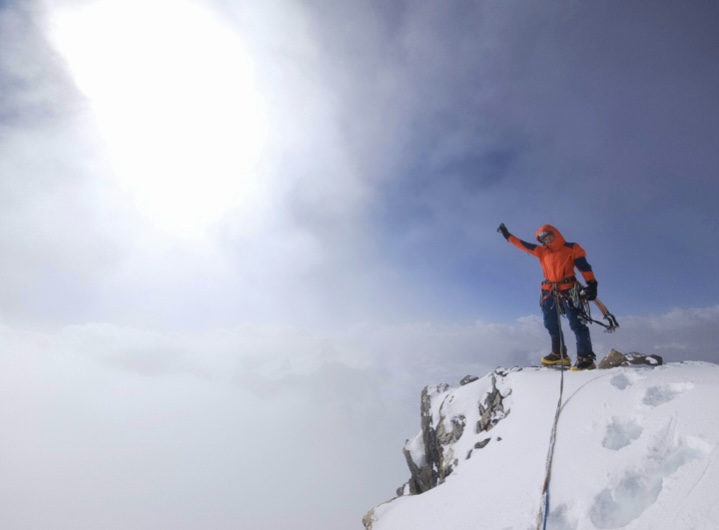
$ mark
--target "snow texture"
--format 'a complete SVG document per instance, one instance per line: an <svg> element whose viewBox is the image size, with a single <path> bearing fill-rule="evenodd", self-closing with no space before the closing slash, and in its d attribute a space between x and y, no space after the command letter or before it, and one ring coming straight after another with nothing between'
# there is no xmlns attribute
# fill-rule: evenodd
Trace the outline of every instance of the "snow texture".
<svg viewBox="0 0 719 530"><path fill-rule="evenodd" d="M686 362L653 367L631 367L581 372L564 372L563 404L559 420L550 487L548 530L585 530L606 529L639 530L718 530L719 522L719 365L702 362ZM398 497L372 510L365 519L365 527L372 530L535 530L545 472L546 455L557 403L561 373L538 368L499 370L471 383L454 388L434 386L445 395L433 398L445 423L461 416L468 426L474 426L480 417L479 408L495 378L506 411L489 431L479 432L469 427L447 448L455 458L452 473L438 486L422 494ZM421 457L421 434L410 442L413 456Z"/></svg>

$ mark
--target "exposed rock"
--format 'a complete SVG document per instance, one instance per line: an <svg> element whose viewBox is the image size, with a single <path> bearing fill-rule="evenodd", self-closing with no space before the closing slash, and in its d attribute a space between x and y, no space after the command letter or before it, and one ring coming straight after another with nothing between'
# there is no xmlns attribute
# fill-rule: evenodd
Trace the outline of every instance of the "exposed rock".
<svg viewBox="0 0 719 530"><path fill-rule="evenodd" d="M625 356L620 352L612 348L606 356L599 362L598 368L604 369L626 365L628 364Z"/></svg>
<svg viewBox="0 0 719 530"><path fill-rule="evenodd" d="M480 449L485 447L491 440L491 438L486 438L478 442L474 445L475 449Z"/></svg>
<svg viewBox="0 0 719 530"><path fill-rule="evenodd" d="M612 348L609 353L599 363L598 368L604 369L622 366L637 365L645 365L656 366L664 364L661 356L653 354L647 355L635 352L624 354Z"/></svg>
<svg viewBox="0 0 719 530"><path fill-rule="evenodd" d="M642 364L654 366L663 365L663 359L661 356L654 354L645 355L634 352L626 354L627 361L631 364L636 365Z"/></svg>
<svg viewBox="0 0 719 530"><path fill-rule="evenodd" d="M372 530L373 526L373 523L377 521L377 519L375 515L375 511L376 510L372 509L363 517L362 522L365 528L365 530Z"/></svg>
<svg viewBox="0 0 719 530"><path fill-rule="evenodd" d="M409 481L397 490L397 495L420 494L442 483L460 463L455 451L456 442L466 433L467 418L463 414L451 415L453 396L447 397L449 385L429 385L423 390L421 397L421 432L416 438L406 441L403 451L410 473ZM491 375L491 388L482 394L483 398L478 404L479 419L472 435L490 431L501 420L508 415L509 409L505 410L503 399L507 397L502 395L497 386L497 377L505 377L508 372L496 372ZM475 449L485 447L492 438L485 437L473 444ZM459 384L463 386L480 379L473 376L466 376ZM460 456L465 459L469 458L472 452L462 452Z"/></svg>
<svg viewBox="0 0 719 530"><path fill-rule="evenodd" d="M460 385L463 386L467 384L475 381L479 379L479 377L478 376L470 375L465 375L460 381Z"/></svg>
<svg viewBox="0 0 719 530"><path fill-rule="evenodd" d="M421 395L420 413L421 419L421 444L417 445L418 440L408 440L403 448L403 452L410 471L410 479L405 485L397 490L398 496L406 493L413 494L419 494L436 486L447 475L442 473L445 468L443 463L441 442L438 442L438 424L441 428L441 417L437 422L433 416L433 400L451 388L445 383L440 385L431 385L424 388ZM451 436L443 427L439 434L444 439ZM464 426L458 422L456 428L460 437Z"/></svg>
<svg viewBox="0 0 719 530"><path fill-rule="evenodd" d="M492 391L488 393L485 399L484 404L480 403L479 406L480 419L477 424L476 429L477 433L488 431L492 429L498 422L506 416L509 412L504 410L503 399L507 396L502 396L496 385L496 377L493 373L492 378Z"/></svg>
<svg viewBox="0 0 719 530"><path fill-rule="evenodd" d="M432 466L420 465L414 462L411 452L405 446L403 449L403 455L410 471L410 478L406 484L397 489L397 495L400 496L407 494L418 494L428 490L435 486L437 482L437 476Z"/></svg>
<svg viewBox="0 0 719 530"><path fill-rule="evenodd" d="M437 440L442 447L453 443L459 439L462 436L466 422L466 419L464 415L460 415L451 418L451 428L448 432L445 427L445 423L441 422L437 430Z"/></svg>

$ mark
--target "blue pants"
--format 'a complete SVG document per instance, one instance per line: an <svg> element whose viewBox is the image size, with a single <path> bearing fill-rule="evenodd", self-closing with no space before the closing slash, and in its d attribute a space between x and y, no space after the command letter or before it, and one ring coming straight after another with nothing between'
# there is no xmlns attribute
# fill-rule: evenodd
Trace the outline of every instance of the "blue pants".
<svg viewBox="0 0 719 530"><path fill-rule="evenodd" d="M592 347L589 329L578 317L578 312L567 298L560 297L563 310L569 322L570 328L574 333L576 338L576 347L578 356L588 356L592 354ZM560 353L560 339L565 346L558 314L555 296L551 294L545 298L546 292L543 292L542 305L541 303L545 327L548 331L550 335L552 343L552 352Z"/></svg>

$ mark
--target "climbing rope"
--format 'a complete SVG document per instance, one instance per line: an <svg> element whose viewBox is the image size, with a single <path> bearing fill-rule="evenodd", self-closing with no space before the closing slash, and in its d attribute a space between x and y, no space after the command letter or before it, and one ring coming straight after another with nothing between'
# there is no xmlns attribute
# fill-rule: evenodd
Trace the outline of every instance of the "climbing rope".
<svg viewBox="0 0 719 530"><path fill-rule="evenodd" d="M547 519L549 511L549 490L553 457L557 431L558 422L562 406L564 381L564 363L560 362L561 371L559 396L555 413L554 421L551 433L549 446L546 460L545 475L542 491L542 497L539 512L537 518L537 530L546 530ZM564 353L564 349L563 334L561 330L561 299L558 292L555 287L555 304L557 308L557 316L560 328L560 358Z"/></svg>

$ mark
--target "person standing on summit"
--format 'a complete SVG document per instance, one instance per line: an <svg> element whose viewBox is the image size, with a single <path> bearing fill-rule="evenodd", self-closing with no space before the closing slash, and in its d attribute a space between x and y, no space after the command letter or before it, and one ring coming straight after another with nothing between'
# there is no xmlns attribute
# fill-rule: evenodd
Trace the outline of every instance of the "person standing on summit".
<svg viewBox="0 0 719 530"><path fill-rule="evenodd" d="M542 291L541 302L544 324L550 335L552 348L551 353L541 359L542 365L572 365L564 345L559 316L560 311L566 315L570 326L576 337L577 359L572 370L583 370L596 368L589 329L579 316L579 310L572 303L572 289L582 289L581 296L587 300L595 300L597 295L597 282L591 266L587 261L585 251L579 244L567 242L556 228L548 224L541 226L535 235L539 245L524 241L511 234L502 222L497 230L511 243L518 248L538 258L543 269L545 278L541 286ZM575 268L579 270L587 284L583 289L575 277ZM561 305L557 308L558 298Z"/></svg>

